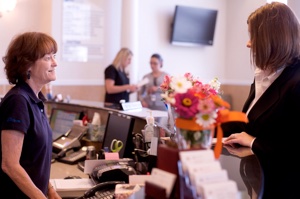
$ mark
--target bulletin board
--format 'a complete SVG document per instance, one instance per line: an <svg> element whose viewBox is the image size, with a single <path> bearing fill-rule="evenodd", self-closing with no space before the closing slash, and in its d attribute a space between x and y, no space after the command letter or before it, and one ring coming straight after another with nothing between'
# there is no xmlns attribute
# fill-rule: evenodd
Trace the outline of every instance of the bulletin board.
<svg viewBox="0 0 300 199"><path fill-rule="evenodd" d="M121 0L115 0L111 1L103 0L52 0L52 35L58 43L58 50L56 54L57 65L56 70L57 80L52 83L52 85L104 85L104 70L109 65L120 48L121 32L121 20L117 20L122 18L122 4Z"/></svg>
<svg viewBox="0 0 300 199"><path fill-rule="evenodd" d="M104 14L103 9L100 5L99 0L63 0L62 29L62 42L63 46L62 53L62 60L65 61L78 62L99 61L103 57L104 51Z"/></svg>

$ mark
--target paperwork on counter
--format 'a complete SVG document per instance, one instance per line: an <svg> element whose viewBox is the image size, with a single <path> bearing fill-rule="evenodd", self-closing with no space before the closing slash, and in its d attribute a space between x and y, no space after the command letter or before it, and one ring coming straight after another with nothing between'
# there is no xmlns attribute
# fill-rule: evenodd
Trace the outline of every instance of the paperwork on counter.
<svg viewBox="0 0 300 199"><path fill-rule="evenodd" d="M161 117L168 117L167 111L153 110L151 110L147 108L141 108L141 109L129 111L120 111L120 113L122 113L133 116L137 117L146 118L148 115L149 117L149 111L153 112L152 113L152 116L156 118Z"/></svg>
<svg viewBox="0 0 300 199"><path fill-rule="evenodd" d="M95 185L91 179L87 178L84 178L80 179L51 179L50 181L54 188L61 197L68 197L72 198L75 197L79 197L83 195L84 193Z"/></svg>

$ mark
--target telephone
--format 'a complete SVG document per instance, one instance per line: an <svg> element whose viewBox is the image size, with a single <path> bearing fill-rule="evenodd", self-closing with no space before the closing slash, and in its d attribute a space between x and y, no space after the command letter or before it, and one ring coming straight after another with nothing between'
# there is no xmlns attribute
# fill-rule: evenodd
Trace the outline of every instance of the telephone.
<svg viewBox="0 0 300 199"><path fill-rule="evenodd" d="M66 160L66 163L74 163L80 160L84 157L86 153L82 147L81 149L81 145L80 141L82 138L87 132L87 127L78 125L73 125L69 131L67 132L62 136L53 141L53 151L52 158L55 159L59 160L63 158ZM68 157L65 156L70 156Z"/></svg>
<svg viewBox="0 0 300 199"><path fill-rule="evenodd" d="M122 181L107 181L109 182L105 182L97 184L87 191L85 192L83 196L76 198L77 199L112 199L114 198L115 186L118 184L123 184L126 182Z"/></svg>
<svg viewBox="0 0 300 199"><path fill-rule="evenodd" d="M87 151L87 147L85 146L83 147L79 148L81 149L70 148L62 150L57 156L59 156L56 159L61 162L63 162L69 164L75 164L81 161L85 160Z"/></svg>
<svg viewBox="0 0 300 199"><path fill-rule="evenodd" d="M127 183L129 182L129 175L133 175L137 174L134 168L131 166L129 161L127 162L110 161L110 162L96 166L93 170L90 175L91 178L94 182L96 184L109 181L123 181Z"/></svg>

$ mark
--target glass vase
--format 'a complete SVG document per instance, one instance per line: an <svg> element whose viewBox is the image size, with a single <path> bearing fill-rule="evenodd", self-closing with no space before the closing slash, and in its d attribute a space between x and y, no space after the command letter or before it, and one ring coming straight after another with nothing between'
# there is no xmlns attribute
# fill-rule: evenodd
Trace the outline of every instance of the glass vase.
<svg viewBox="0 0 300 199"><path fill-rule="evenodd" d="M192 130L177 128L177 140L179 148L184 149L210 149L212 145L212 143L214 132L214 128L212 129L193 130Z"/></svg>
<svg viewBox="0 0 300 199"><path fill-rule="evenodd" d="M170 137L173 141L174 140L176 136L176 130L175 121L176 115L173 105L172 107L170 103L168 103L166 104L168 116L167 127L169 130L171 134Z"/></svg>
<svg viewBox="0 0 300 199"><path fill-rule="evenodd" d="M176 128L177 126L176 136L177 144L179 149L211 149L215 130L214 126L211 126L203 128L196 123L195 118L191 119L188 119L176 118Z"/></svg>

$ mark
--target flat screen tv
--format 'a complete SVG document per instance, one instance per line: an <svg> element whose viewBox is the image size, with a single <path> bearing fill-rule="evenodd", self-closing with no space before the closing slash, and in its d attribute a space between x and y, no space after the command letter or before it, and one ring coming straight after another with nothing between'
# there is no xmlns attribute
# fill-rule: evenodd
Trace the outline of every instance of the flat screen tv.
<svg viewBox="0 0 300 199"><path fill-rule="evenodd" d="M216 24L217 16L218 11L213 9L208 9L204 8L176 5L175 10L172 26L171 37L171 44L175 45L194 46L209 45L213 45L215 28Z"/></svg>

